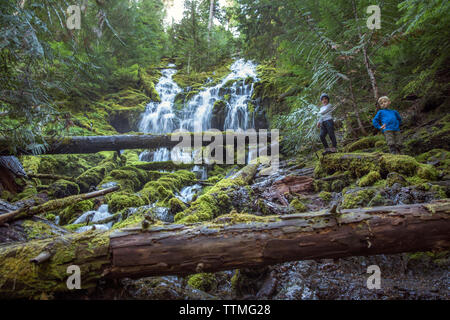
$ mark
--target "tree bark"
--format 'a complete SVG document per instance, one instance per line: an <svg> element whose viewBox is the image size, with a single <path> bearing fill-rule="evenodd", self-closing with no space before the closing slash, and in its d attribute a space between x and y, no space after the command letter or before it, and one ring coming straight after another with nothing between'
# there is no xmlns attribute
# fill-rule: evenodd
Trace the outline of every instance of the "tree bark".
<svg viewBox="0 0 450 320"><path fill-rule="evenodd" d="M300 260L409 252L450 248L450 199L427 204L421 204L346 210L337 215L321 212L265 217L265 222L253 222L230 225L225 216L211 223L202 225L172 225L143 229L139 227L119 230L109 233L91 232L0 247L0 297L28 296L58 290L66 290L67 267L74 264L81 267L82 288L87 288L100 278L140 277L170 275L184 275L202 272L214 272L239 268L247 268ZM39 265L39 269L30 261L43 252L51 252L52 257Z"/></svg>
<svg viewBox="0 0 450 320"><path fill-rule="evenodd" d="M378 110L378 105L379 93L376 78L374 72L371 67L369 59L367 52L366 44L363 44L362 49L364 64L368 73L372 88L375 101ZM358 17L356 5L355 1L353 0L352 2L353 6L356 23L358 23ZM363 41L363 37L359 25L358 26L358 32L360 40L361 41Z"/></svg>
<svg viewBox="0 0 450 320"><path fill-rule="evenodd" d="M117 151L129 149L149 149L172 148L178 145L183 141L184 142L187 137L191 138L191 146L196 136L200 136L203 146L211 145L211 141L203 141L201 135L205 133L186 133L186 138L183 134L183 139L181 139L179 134L170 134L154 135L150 134L140 135L125 135L103 136L71 136L58 139L45 139L49 144L44 154L83 154L96 153L102 151ZM0 156L11 154L8 147L11 143L9 139L0 138ZM17 150L17 155L30 155L29 150ZM225 142L226 133L222 133L222 141ZM270 134L269 132L267 142L270 143Z"/></svg>

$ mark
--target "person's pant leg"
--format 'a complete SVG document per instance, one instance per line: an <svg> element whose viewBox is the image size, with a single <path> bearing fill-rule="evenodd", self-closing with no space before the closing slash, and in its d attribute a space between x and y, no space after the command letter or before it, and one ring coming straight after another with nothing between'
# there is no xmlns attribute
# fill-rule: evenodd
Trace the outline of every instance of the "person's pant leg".
<svg viewBox="0 0 450 320"><path fill-rule="evenodd" d="M337 143L335 134L334 129L334 122L333 120L329 120L325 122L327 123L327 129L328 135L329 135L332 142L332 146L335 148L337 147Z"/></svg>
<svg viewBox="0 0 450 320"><path fill-rule="evenodd" d="M384 135L386 140L386 142L389 148L391 153L396 153L396 149L395 136L394 131L384 131Z"/></svg>
<svg viewBox="0 0 450 320"><path fill-rule="evenodd" d="M326 128L325 122L322 122L320 128L320 138L325 149L329 148L328 147L328 144L326 140L327 130L327 126Z"/></svg>

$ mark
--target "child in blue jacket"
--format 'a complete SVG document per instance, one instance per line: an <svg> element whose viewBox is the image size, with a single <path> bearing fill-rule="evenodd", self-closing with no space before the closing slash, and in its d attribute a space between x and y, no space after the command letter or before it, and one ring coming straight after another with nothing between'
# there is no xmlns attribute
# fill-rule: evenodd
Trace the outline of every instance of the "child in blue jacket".
<svg viewBox="0 0 450 320"><path fill-rule="evenodd" d="M401 142L400 127L402 120L399 114L396 110L388 109L391 103L390 99L386 96L382 96L378 101L381 108L376 115L373 120L373 124L376 128L381 130L384 134L391 153L396 154L401 154Z"/></svg>

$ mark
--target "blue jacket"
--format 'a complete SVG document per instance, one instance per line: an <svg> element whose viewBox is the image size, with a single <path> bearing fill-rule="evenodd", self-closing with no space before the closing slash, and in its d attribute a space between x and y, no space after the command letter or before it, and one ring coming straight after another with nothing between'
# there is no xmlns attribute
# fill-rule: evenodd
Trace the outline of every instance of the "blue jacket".
<svg viewBox="0 0 450 320"><path fill-rule="evenodd" d="M383 131L383 132L387 130L390 131L400 131L400 126L402 122L402 121L401 117L397 111L389 109L380 109L374 118L372 122L374 126L378 129L380 129L383 124L386 124L386 128Z"/></svg>

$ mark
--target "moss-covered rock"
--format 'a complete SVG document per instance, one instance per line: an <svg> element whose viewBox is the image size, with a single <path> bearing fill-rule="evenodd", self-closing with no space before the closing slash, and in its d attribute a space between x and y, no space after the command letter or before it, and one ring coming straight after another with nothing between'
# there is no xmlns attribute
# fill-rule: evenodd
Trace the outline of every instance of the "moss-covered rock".
<svg viewBox="0 0 450 320"><path fill-rule="evenodd" d="M163 206L168 206L168 201L176 196L173 194L176 192L180 192L183 187L194 184L196 182L196 178L194 173L189 171L184 170L180 170L173 173L166 173L159 178L155 181L151 181L145 184L143 188L138 194L145 199L147 203L154 203L159 202Z"/></svg>
<svg viewBox="0 0 450 320"><path fill-rule="evenodd" d="M241 178L233 178L233 176L229 178L223 179L213 186L214 187L205 188L204 193L193 202L189 208L179 213L175 217L175 222L180 223L192 223L210 220L222 214L229 213L233 209L231 202L231 200L228 195L240 187L245 185L247 183ZM242 170L253 170L254 166L248 166ZM243 177L247 175L247 173L243 173Z"/></svg>
<svg viewBox="0 0 450 320"><path fill-rule="evenodd" d="M93 210L94 206L94 204L93 200L85 200L74 204L65 208L59 213L60 221L60 225L65 225L74 221L85 212Z"/></svg>
<svg viewBox="0 0 450 320"><path fill-rule="evenodd" d="M217 129L222 131L224 128L224 124L226 115L227 105L225 101L221 100L217 100L214 104L213 106L211 118L211 128Z"/></svg>
<svg viewBox="0 0 450 320"><path fill-rule="evenodd" d="M107 195L106 200L109 208L112 213L117 213L122 210L128 208L133 207L135 208L143 206L147 203L138 195L125 192L118 192L111 194Z"/></svg>
<svg viewBox="0 0 450 320"><path fill-rule="evenodd" d="M293 199L290 203L290 207L296 212L306 212L308 209L306 205L301 202L301 201L297 199Z"/></svg>
<svg viewBox="0 0 450 320"><path fill-rule="evenodd" d="M49 187L50 194L56 198L62 198L67 197L73 195L79 194L80 190L79 185L74 182L61 179L55 182L51 185Z"/></svg>
<svg viewBox="0 0 450 320"><path fill-rule="evenodd" d="M332 194L329 192L323 191L319 193L319 198L320 198L325 202L330 202L332 198Z"/></svg>
<svg viewBox="0 0 450 320"><path fill-rule="evenodd" d="M375 136L369 136L362 138L355 142L345 147L346 151L349 152L353 152L359 150L363 150L367 149L374 148L378 142L383 141L384 141L384 137L381 135L377 135Z"/></svg>
<svg viewBox="0 0 450 320"><path fill-rule="evenodd" d="M362 187L372 186L374 184L379 180L381 179L380 173L377 171L372 171L370 172L359 180L358 183L359 186Z"/></svg>
<svg viewBox="0 0 450 320"><path fill-rule="evenodd" d="M344 195L343 197L342 206L343 209L349 209L367 206L370 201L375 194L376 190L368 188L365 189L353 190L351 190L347 191Z"/></svg>
<svg viewBox="0 0 450 320"><path fill-rule="evenodd" d="M82 193L88 192L92 187L96 187L104 178L106 174L119 166L119 160L116 153L109 152L105 154L107 154L107 158L102 161L99 165L91 168L84 172L76 178L76 181L79 186Z"/></svg>
<svg viewBox="0 0 450 320"><path fill-rule="evenodd" d="M147 96L151 98L152 101L160 102L161 100L159 95L155 88L154 82L152 81L151 77L147 74L146 70L144 70L141 68L139 68L138 73L139 80L139 84L142 88Z"/></svg>
<svg viewBox="0 0 450 320"><path fill-rule="evenodd" d="M188 284L192 287L203 291L208 292L215 290L217 287L217 281L215 275L211 273L199 273L201 274L196 274L189 277L188 280Z"/></svg>
<svg viewBox="0 0 450 320"><path fill-rule="evenodd" d="M338 153L334 154L326 155L316 167L315 172L316 177L321 177L340 172L348 171L353 178L360 178L372 172L379 172L380 176L383 177L392 172L394 172L411 177L419 174L422 179L434 180L437 176L437 172L431 165L420 164L417 160L410 156L404 155L382 154L376 153L360 153L342 154ZM376 174L372 173L371 175L372 179Z"/></svg>
<svg viewBox="0 0 450 320"><path fill-rule="evenodd" d="M27 235L28 240L43 239L59 235L59 233L54 231L50 225L41 221L27 220L22 223L23 228Z"/></svg>
<svg viewBox="0 0 450 320"><path fill-rule="evenodd" d="M401 174L394 172L390 172L392 173L389 173L386 179L385 184L387 187L391 187L395 184L399 184L401 186L406 186L408 183L406 179Z"/></svg>
<svg viewBox="0 0 450 320"><path fill-rule="evenodd" d="M173 216L174 215L182 211L186 210L187 207L186 206L180 199L176 198L173 198L169 200L169 204L170 212Z"/></svg>

